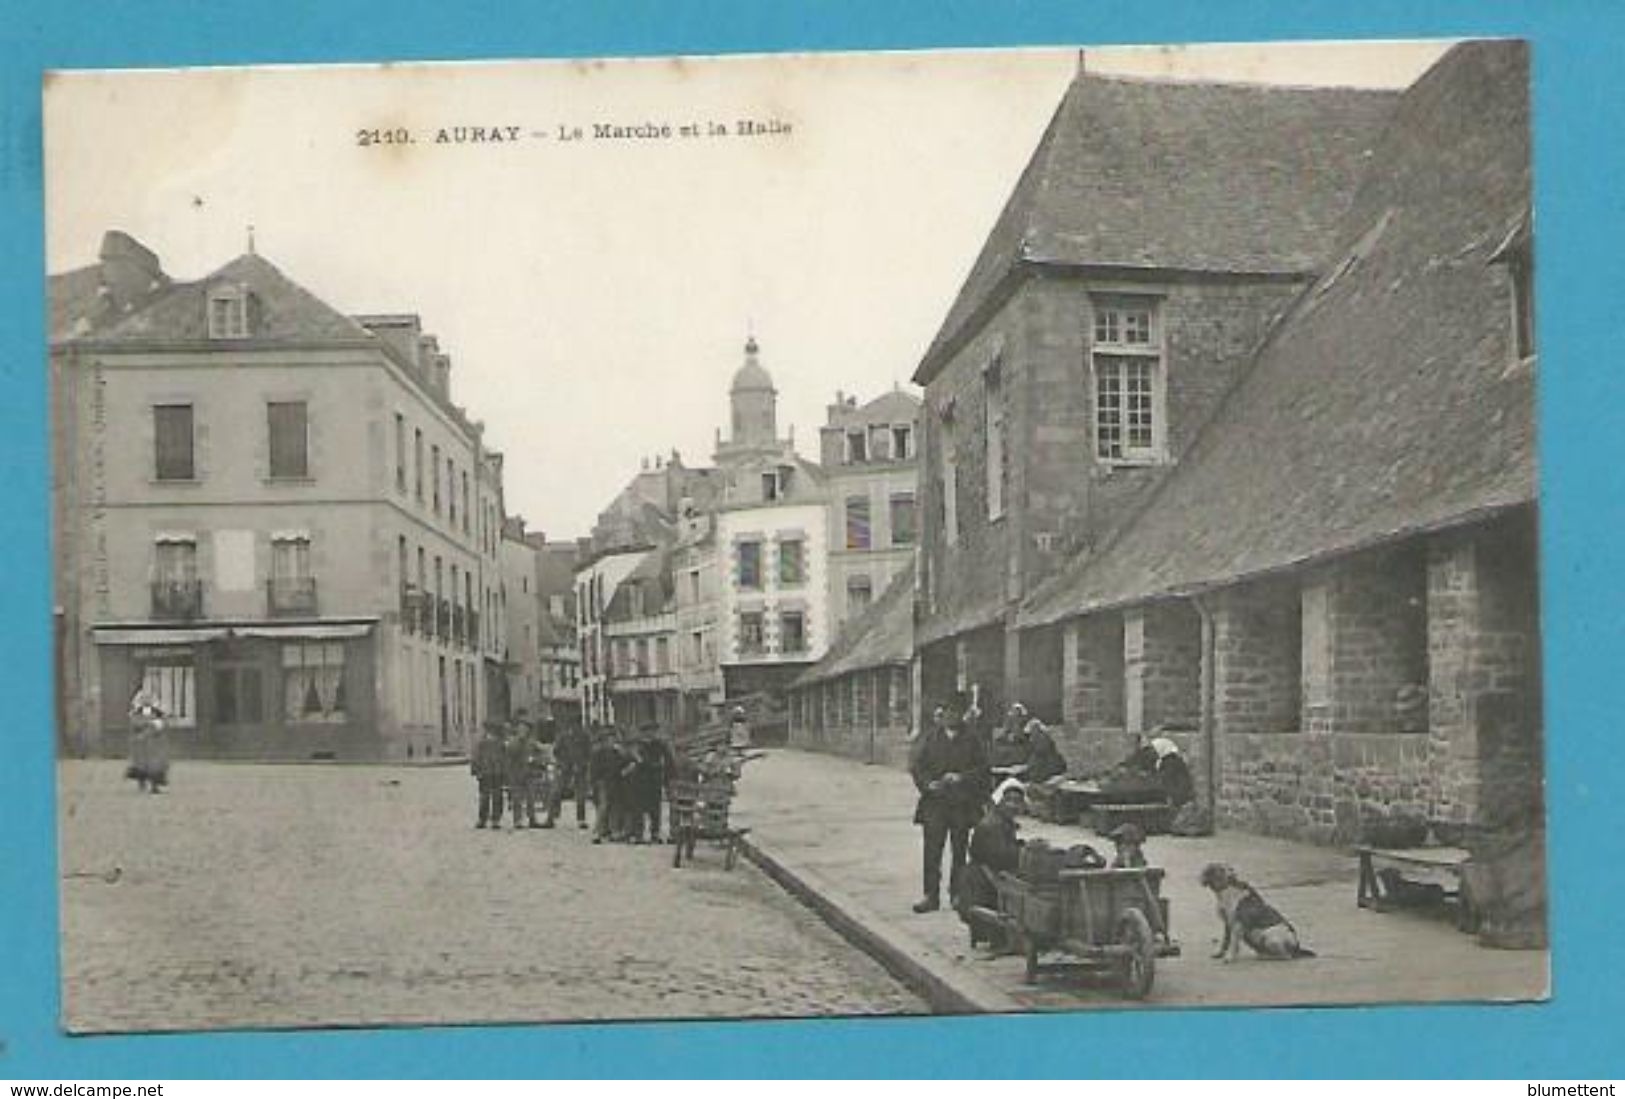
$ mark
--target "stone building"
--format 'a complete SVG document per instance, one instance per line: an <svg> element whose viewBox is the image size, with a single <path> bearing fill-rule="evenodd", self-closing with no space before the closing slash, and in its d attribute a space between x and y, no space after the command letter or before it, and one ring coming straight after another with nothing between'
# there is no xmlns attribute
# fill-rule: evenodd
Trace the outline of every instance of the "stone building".
<svg viewBox="0 0 1625 1099"><path fill-rule="evenodd" d="M1180 462L1121 530L1025 598L1016 625L1057 660L1045 669L1066 723L1060 743L1076 766L1121 757L1128 732L1163 729L1186 747L1201 796L1222 823L1261 832L1343 843L1394 816L1430 821L1439 835L1462 836L1540 820L1543 769L1537 555L1527 51L1510 42L1458 45L1399 98L1344 211L1326 230L1330 246L1314 280L1300 291Z"/></svg>
<svg viewBox="0 0 1625 1099"><path fill-rule="evenodd" d="M914 576L912 567L906 565L874 604L857 614L838 635L823 659L796 679L790 691L789 738L791 745L807 750L826 751L869 762L901 766L906 764L913 709L912 686Z"/></svg>
<svg viewBox="0 0 1625 1099"><path fill-rule="evenodd" d="M1059 717L1059 648L1050 635L1015 629L1016 608L1067 561L1093 554L1179 463L1274 323L1323 267L1337 221L1358 185L1397 97L1390 92L1164 82L1080 73L1068 89L913 377L925 390L921 445L918 655L923 698L977 682L992 704L1020 695L1037 714Z"/></svg>
<svg viewBox="0 0 1625 1099"><path fill-rule="evenodd" d="M253 759L401 759L462 753L490 704L485 666L501 648L486 608L500 584L494 521L500 522L501 464L485 447L481 429L451 400L451 361L413 315L347 316L313 296L252 250L199 280L178 282L164 274L154 254L120 232L105 237L99 265L51 278L53 497L63 739L72 751L117 753L126 745L128 701L139 685L156 692L169 715L174 749L182 755Z"/></svg>
<svg viewBox="0 0 1625 1099"><path fill-rule="evenodd" d="M723 675L717 654L722 576L717 563L716 514L701 511L690 505L685 507L672 560L674 584L676 588L675 609L676 648L680 692L682 697L681 722L688 727L704 724L716 717L724 701Z"/></svg>
<svg viewBox="0 0 1625 1099"><path fill-rule="evenodd" d="M917 544L917 436L920 400L898 389L860 405L857 398L838 392L820 432L820 458L829 505L828 607L835 632L870 606L900 572L912 563Z"/></svg>
<svg viewBox="0 0 1625 1099"><path fill-rule="evenodd" d="M500 605L505 608L503 650L505 714L535 719L541 711L542 644L541 633L542 606L539 589L540 557L537 541L527 529L523 516L512 516L503 519L499 552L501 569Z"/></svg>
<svg viewBox="0 0 1625 1099"><path fill-rule="evenodd" d="M783 692L795 676L815 662L829 643L831 633L827 602L829 549L826 487L822 469L796 455L793 438L777 435L776 393L770 376L760 361L758 343L752 336L745 345L745 359L730 385L731 434L725 439L719 430L715 458L721 493L712 510L716 518L711 558L715 575L716 656L726 699L761 695L778 723Z"/></svg>
<svg viewBox="0 0 1625 1099"><path fill-rule="evenodd" d="M631 731L653 722L669 727L679 719L680 703L676 602L669 546L632 546L594 556L576 568L576 631L580 655L581 718L590 725L614 725Z"/></svg>
<svg viewBox="0 0 1625 1099"><path fill-rule="evenodd" d="M560 725L574 725L582 722L580 689L581 656L576 633L576 597L574 576L581 547L574 541L552 542L538 531L528 536L537 553L537 616L539 673L537 718Z"/></svg>
<svg viewBox="0 0 1625 1099"><path fill-rule="evenodd" d="M610 686L614 668L607 611L621 584L657 547L642 545L593 553L579 562L574 573L577 639L580 652L580 694L582 719L589 726L613 725L618 721Z"/></svg>

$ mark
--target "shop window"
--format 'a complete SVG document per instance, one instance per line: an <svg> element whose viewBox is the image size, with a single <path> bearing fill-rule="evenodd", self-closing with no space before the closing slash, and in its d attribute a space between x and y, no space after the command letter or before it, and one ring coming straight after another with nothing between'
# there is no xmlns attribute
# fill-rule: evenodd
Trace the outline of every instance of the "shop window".
<svg viewBox="0 0 1625 1099"><path fill-rule="evenodd" d="M344 678L344 648L342 643L305 642L284 645L282 652L284 691L284 715L287 722L300 724L341 722L347 719Z"/></svg>
<svg viewBox="0 0 1625 1099"><path fill-rule="evenodd" d="M179 728L190 728L196 725L195 672L191 663L149 663L142 668L141 689L154 698L167 726Z"/></svg>

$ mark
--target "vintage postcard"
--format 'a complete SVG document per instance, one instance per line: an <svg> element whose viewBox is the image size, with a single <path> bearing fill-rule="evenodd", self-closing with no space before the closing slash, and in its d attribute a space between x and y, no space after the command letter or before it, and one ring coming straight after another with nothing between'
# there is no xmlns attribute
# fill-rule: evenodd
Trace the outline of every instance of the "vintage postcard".
<svg viewBox="0 0 1625 1099"><path fill-rule="evenodd" d="M1527 44L1501 40L855 54L50 73L44 84L63 1025L70 1033L585 1020L787 1017L1542 999L1548 994L1534 394L1537 372Z"/></svg>

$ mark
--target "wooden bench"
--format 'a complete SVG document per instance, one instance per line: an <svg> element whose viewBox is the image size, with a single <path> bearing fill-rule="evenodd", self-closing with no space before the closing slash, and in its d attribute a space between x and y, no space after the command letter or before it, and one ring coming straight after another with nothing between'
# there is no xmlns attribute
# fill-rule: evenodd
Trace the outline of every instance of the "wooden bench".
<svg viewBox="0 0 1625 1099"><path fill-rule="evenodd" d="M1414 907L1416 902L1411 898L1395 895L1383 885L1377 869L1379 864L1422 869L1431 874L1448 878L1452 887L1441 888L1440 898L1454 905L1457 927L1471 931L1476 920L1471 901L1462 886L1462 872L1471 855L1467 849L1450 846L1430 846L1407 848L1383 848L1360 844L1355 848L1359 861L1357 906L1383 912L1400 907Z"/></svg>

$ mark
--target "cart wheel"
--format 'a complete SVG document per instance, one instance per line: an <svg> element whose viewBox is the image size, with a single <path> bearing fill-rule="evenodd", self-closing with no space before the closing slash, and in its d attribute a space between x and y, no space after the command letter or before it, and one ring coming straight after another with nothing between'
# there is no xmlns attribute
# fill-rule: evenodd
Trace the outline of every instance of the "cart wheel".
<svg viewBox="0 0 1625 1099"><path fill-rule="evenodd" d="M1118 942L1124 949L1117 962L1119 979L1124 996L1131 999L1144 999L1150 991L1155 975L1155 940L1148 920L1141 910L1133 908L1124 912L1120 918L1118 928Z"/></svg>
<svg viewBox="0 0 1625 1099"><path fill-rule="evenodd" d="M1027 984L1036 984L1039 976L1039 949L1037 944L1032 938L1024 936L1025 960L1025 980Z"/></svg>
<svg viewBox="0 0 1625 1099"><path fill-rule="evenodd" d="M724 867L725 871L730 871L734 868L737 858L737 846L738 842L736 837L730 837L727 843L725 855Z"/></svg>

